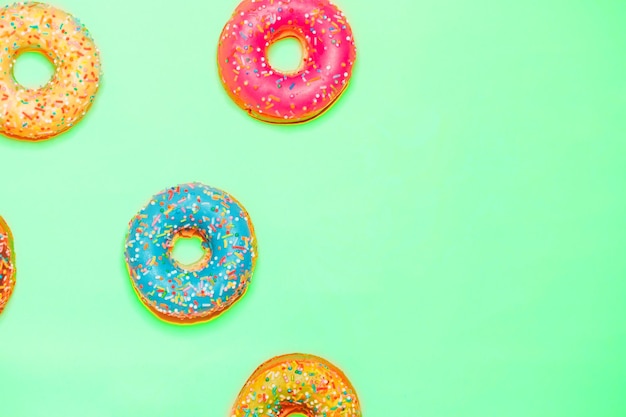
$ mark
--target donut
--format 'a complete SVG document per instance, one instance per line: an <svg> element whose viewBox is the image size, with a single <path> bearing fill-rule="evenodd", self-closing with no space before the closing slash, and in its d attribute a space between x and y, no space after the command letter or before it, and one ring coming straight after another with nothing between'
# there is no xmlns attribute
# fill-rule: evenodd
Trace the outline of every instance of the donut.
<svg viewBox="0 0 626 417"><path fill-rule="evenodd" d="M342 12L327 0L243 0L236 9L222 31L218 46L218 67L223 86L235 103L253 117L266 122L283 124L306 122L320 115L335 102L348 86L356 56L356 50L351 28ZM297 39L302 46L303 56L300 67L293 72L282 72L270 66L267 56L268 48L275 42L288 37Z"/></svg>
<svg viewBox="0 0 626 417"><path fill-rule="evenodd" d="M13 245L13 237L10 229L4 219L0 215L0 314L4 310L5 306L9 299L13 291L15 284L15 275L16 271L15 266L15 255Z"/></svg>
<svg viewBox="0 0 626 417"><path fill-rule="evenodd" d="M159 318L170 323L187 324L208 321L226 310L244 295L254 270L257 256L257 244L253 226L247 211L234 197L224 191L199 183L187 183L168 188L156 194L130 222L125 245L125 259L133 287L139 298L148 309ZM176 240L185 237L197 237L201 239L204 256L192 265L181 264L172 257L172 251Z"/></svg>
<svg viewBox="0 0 626 417"><path fill-rule="evenodd" d="M240 392L231 411L231 417L250 417L255 416L286 417L294 413L302 414L308 417L354 417L361 416L360 404L354 388L342 371L324 359L313 355L295 353L276 357L264 363L254 371Z"/></svg>
<svg viewBox="0 0 626 417"><path fill-rule="evenodd" d="M100 83L100 55L87 29L78 20L67 13L44 3L29 2L13 4L0 9L0 131L3 135L16 139L30 141L37 141L53 137L69 129L83 117L93 102ZM55 67L54 74L48 83L40 88L30 89L18 84L13 75L14 62L23 52L35 51L44 55Z"/></svg>

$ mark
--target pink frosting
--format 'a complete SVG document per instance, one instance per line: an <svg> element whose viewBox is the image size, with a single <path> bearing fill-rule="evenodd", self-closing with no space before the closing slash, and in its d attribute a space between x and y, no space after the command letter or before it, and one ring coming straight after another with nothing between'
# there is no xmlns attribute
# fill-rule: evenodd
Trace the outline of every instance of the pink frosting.
<svg viewBox="0 0 626 417"><path fill-rule="evenodd" d="M355 45L351 29L343 13L334 5L326 0L244 0L237 8L223 30L218 47L218 62L220 73L225 89L237 104L255 118L274 123L295 123L307 121L319 115L337 99L348 85L356 55ZM303 61L297 72L285 73L270 67L267 57L267 49L272 43L287 37L297 38L303 46Z"/></svg>

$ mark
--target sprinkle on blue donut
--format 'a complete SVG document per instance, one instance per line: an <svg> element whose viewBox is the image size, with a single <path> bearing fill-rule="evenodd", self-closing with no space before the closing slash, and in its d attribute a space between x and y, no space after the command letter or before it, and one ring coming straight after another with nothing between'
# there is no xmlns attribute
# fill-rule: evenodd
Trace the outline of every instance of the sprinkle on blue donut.
<svg viewBox="0 0 626 417"><path fill-rule="evenodd" d="M133 286L142 302L158 317L166 321L185 324L209 320L227 309L244 294L253 272L257 254L255 233L249 215L241 204L226 192L200 183L189 183L169 188L155 195L141 211L131 220L125 246L126 261ZM200 236L205 254L204 258L192 265L182 265L172 258L172 248L177 237Z"/></svg>

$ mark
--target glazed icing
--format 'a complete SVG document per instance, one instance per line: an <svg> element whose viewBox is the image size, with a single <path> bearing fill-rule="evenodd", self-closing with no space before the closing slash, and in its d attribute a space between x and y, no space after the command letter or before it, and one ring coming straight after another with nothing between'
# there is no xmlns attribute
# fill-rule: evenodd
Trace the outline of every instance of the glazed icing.
<svg viewBox="0 0 626 417"><path fill-rule="evenodd" d="M11 231L4 219L0 215L0 312L1 314L13 291L15 283L15 254L13 246L13 239Z"/></svg>
<svg viewBox="0 0 626 417"><path fill-rule="evenodd" d="M190 323L209 320L229 307L243 295L252 276L257 256L257 245L254 230L249 215L241 204L227 192L199 183L188 183L169 188L156 194L140 212L131 220L125 246L125 257L133 286L142 302L161 319L177 323ZM206 255L194 265L182 265L172 258L172 249L177 237L199 236Z"/></svg>
<svg viewBox="0 0 626 417"><path fill-rule="evenodd" d="M327 0L244 0L236 9L222 31L218 47L218 66L222 82L227 92L237 104L255 118L274 123L295 123L308 121L325 111L342 93L348 85L356 55L356 50L351 28L342 12ZM267 58L267 51L270 45L286 37L297 38L303 46L304 54L301 67L293 73L285 73L270 67Z"/></svg>
<svg viewBox="0 0 626 417"><path fill-rule="evenodd" d="M43 3L29 2L13 4L0 9L0 133L13 138L32 141L42 140L59 134L70 128L84 116L94 100L100 81L100 55L87 29L75 18L63 11ZM27 51L37 51L46 56L55 67L55 73L46 85L37 89L27 89L16 82L13 76L13 64L20 54Z"/></svg>
<svg viewBox="0 0 626 417"><path fill-rule="evenodd" d="M286 417L293 413L300 413L310 417L357 417L362 415L359 401L354 388L343 372L325 359L312 355L295 353L276 357L266 362L257 368L245 384L238 396L231 411L231 417Z"/></svg>

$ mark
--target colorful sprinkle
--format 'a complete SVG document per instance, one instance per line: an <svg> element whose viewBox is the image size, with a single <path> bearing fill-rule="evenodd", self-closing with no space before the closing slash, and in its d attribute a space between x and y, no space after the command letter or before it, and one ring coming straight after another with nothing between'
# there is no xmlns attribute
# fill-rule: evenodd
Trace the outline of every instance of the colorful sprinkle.
<svg viewBox="0 0 626 417"><path fill-rule="evenodd" d="M9 227L2 217L0 217L0 312L1 314L12 293L15 285L15 275L16 271L15 266L15 255L13 245L13 238Z"/></svg>
<svg viewBox="0 0 626 417"><path fill-rule="evenodd" d="M87 29L76 19L65 12L43 3L33 2L26 2L0 8L0 38L7 44L12 45L12 49L6 48L0 49L0 94L3 98L0 102L0 133L13 138L31 141L43 140L57 135L67 130L81 120L93 102L99 86L101 74L100 55ZM17 83L13 76L14 63L21 53L35 50L45 55L55 67L55 72L51 79L45 86L35 89L28 89Z"/></svg>
<svg viewBox="0 0 626 417"><path fill-rule="evenodd" d="M313 417L361 417L360 405L354 388L343 372L324 359L316 356L304 354L288 354L271 359L257 368L239 393L231 412L231 417L257 416L280 417L297 413Z"/></svg>
<svg viewBox="0 0 626 417"><path fill-rule="evenodd" d="M189 183L169 188L155 195L141 211L131 220L125 246L125 256L132 283L140 299L157 317L170 322L186 324L209 320L227 309L244 294L252 275L256 261L257 251L256 237L249 215L238 201L224 191L198 183ZM194 236L201 238L205 256L193 265L182 265L172 258L172 251L176 238Z"/></svg>
<svg viewBox="0 0 626 417"><path fill-rule="evenodd" d="M356 58L356 49L351 30L343 13L327 0L243 0L236 9L222 31L218 47L218 61L220 76L224 87L233 100L253 117L270 123L299 123L313 119L331 106L345 90L350 79L353 65ZM303 62L295 72L284 73L270 66L267 56L267 50L273 43L288 37L299 40L303 48Z"/></svg>

